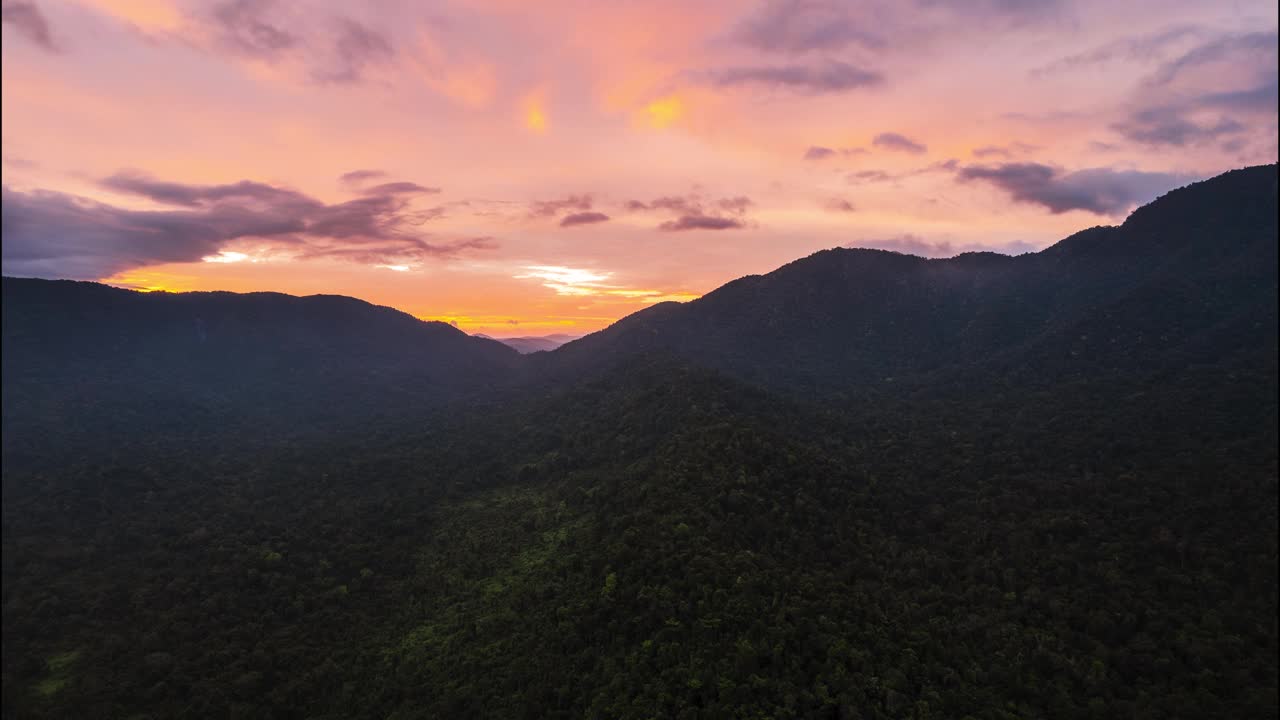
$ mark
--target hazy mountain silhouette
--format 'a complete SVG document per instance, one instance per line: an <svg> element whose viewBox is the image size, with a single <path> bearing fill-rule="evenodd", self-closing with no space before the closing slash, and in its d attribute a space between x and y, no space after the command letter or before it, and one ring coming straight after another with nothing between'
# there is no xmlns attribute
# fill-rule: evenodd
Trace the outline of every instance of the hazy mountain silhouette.
<svg viewBox="0 0 1280 720"><path fill-rule="evenodd" d="M582 336L561 333L538 336L517 337L509 338L494 338L484 334L476 333L475 337L495 340L515 349L522 354L528 354L553 350Z"/></svg>
<svg viewBox="0 0 1280 720"><path fill-rule="evenodd" d="M322 429L347 428L377 418L418 415L441 402L509 381L520 357L503 343L472 337L445 323L421 321L399 311L340 296L297 297L273 293L142 293L85 282L3 278L3 323L4 445L7 461L28 442L47 443L79 434L134 439L152 432L193 434L230 425L248 430L307 433Z"/></svg>

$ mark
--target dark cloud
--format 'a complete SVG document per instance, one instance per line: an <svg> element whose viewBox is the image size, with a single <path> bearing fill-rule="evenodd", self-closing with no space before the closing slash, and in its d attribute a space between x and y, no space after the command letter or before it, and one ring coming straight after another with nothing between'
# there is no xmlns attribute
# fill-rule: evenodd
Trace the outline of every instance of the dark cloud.
<svg viewBox="0 0 1280 720"><path fill-rule="evenodd" d="M529 215L535 217L549 217L554 216L565 210L582 211L590 211L593 206L593 197L589 194L574 194L561 199L546 201L534 201L529 208Z"/></svg>
<svg viewBox="0 0 1280 720"><path fill-rule="evenodd" d="M298 36L273 24L266 17L273 4L273 0L231 0L214 5L212 12L213 20L223 43L237 52L262 59L273 60L298 45Z"/></svg>
<svg viewBox="0 0 1280 720"><path fill-rule="evenodd" d="M967 166L957 170L957 178L962 181L981 181L989 183L1006 192L1015 201L1044 207L1055 215L1077 209L1101 215L1118 215L1188 181L1187 177L1173 174L1097 168L1065 173L1050 166L1034 163L1010 163L994 166Z"/></svg>
<svg viewBox="0 0 1280 720"><path fill-rule="evenodd" d="M302 257L333 256L372 262L420 261L493 245L490 238L430 241L416 229L437 215L439 208L418 211L411 204L416 193L393 189L337 204L327 204L295 191L250 181L219 185L189 185L153 179L137 173L118 173L100 182L113 191L140 196L178 210L130 210L51 191L16 192L5 187L3 205L3 258L5 273L97 279L130 268L159 263L196 261L217 251L232 241L251 238Z"/></svg>
<svg viewBox="0 0 1280 720"><path fill-rule="evenodd" d="M3 24L11 26L29 41L49 52L59 52L59 48L53 39L49 24L40 9L34 2L15 0L5 0L0 6L0 20Z"/></svg>
<svg viewBox="0 0 1280 720"><path fill-rule="evenodd" d="M395 51L389 40L382 34L350 18L338 18L338 32L334 47L336 64L333 68L313 71L313 76L317 81L327 84L350 84L360 82L366 70L370 65L389 61L395 57Z"/></svg>
<svg viewBox="0 0 1280 720"><path fill-rule="evenodd" d="M829 198L823 202L824 209L833 212L847 213L856 211L855 206L848 200L841 198Z"/></svg>
<svg viewBox="0 0 1280 720"><path fill-rule="evenodd" d="M364 169L347 172L338 178L342 183L350 185L359 185L370 180L383 178L387 177L387 173L381 170Z"/></svg>
<svg viewBox="0 0 1280 720"><path fill-rule="evenodd" d="M603 213L597 212L582 212L567 215L561 219L560 226L566 227L604 222L611 220L609 216Z"/></svg>
<svg viewBox="0 0 1280 720"><path fill-rule="evenodd" d="M441 192L440 188L423 186L416 183L400 181L379 184L362 190L360 194L367 195L400 194L436 194Z"/></svg>
<svg viewBox="0 0 1280 720"><path fill-rule="evenodd" d="M813 0L769 0L757 13L743 21L732 34L738 42L758 50L796 54L812 51L834 51L853 44L872 49L884 48L885 42L881 37L864 29L851 15L847 6L842 3Z"/></svg>
<svg viewBox="0 0 1280 720"><path fill-rule="evenodd" d="M871 143L876 147L893 151L920 154L927 152L927 146L901 134L893 132L885 132L877 135Z"/></svg>
<svg viewBox="0 0 1280 720"><path fill-rule="evenodd" d="M778 88L786 88L813 94L833 93L880 85L885 80L881 74L838 61L829 61L818 65L750 66L728 68L710 73L712 83L721 87L730 87L751 85Z"/></svg>
<svg viewBox="0 0 1280 720"><path fill-rule="evenodd" d="M682 215L674 220L665 222L659 225L659 229L663 231L712 230L736 229L746 227L741 220L735 218L701 215Z"/></svg>

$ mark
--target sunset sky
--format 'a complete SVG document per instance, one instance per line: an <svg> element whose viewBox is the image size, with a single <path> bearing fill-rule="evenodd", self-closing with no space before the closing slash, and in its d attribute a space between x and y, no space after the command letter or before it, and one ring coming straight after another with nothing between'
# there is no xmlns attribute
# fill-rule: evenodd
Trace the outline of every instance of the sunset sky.
<svg viewBox="0 0 1280 720"><path fill-rule="evenodd" d="M1277 10L1274 1L904 0L834 2L596 1L339 2L131 0L3 1L3 272L7 275L98 280L130 288L345 294L456 324L465 331L509 336L592 331L656 301L692 299L738 276L766 271L820 249L838 246L883 248L937 257L980 248L1013 254L1038 249L1080 229L1119 222L1130 209L1175 187L1236 167L1277 161Z"/></svg>

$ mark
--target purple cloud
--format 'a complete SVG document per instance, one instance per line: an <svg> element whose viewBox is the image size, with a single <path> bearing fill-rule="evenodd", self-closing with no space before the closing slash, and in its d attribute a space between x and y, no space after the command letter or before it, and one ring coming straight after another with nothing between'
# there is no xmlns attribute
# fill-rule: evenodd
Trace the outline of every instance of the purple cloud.
<svg viewBox="0 0 1280 720"><path fill-rule="evenodd" d="M1130 141L1150 147L1183 147L1236 141L1241 136L1267 126L1274 128L1276 107L1280 97L1277 68L1277 32L1272 30L1238 35L1223 35L1201 43L1161 66L1141 83L1127 116L1111 125L1112 129Z"/></svg>
<svg viewBox="0 0 1280 720"><path fill-rule="evenodd" d="M382 34L350 18L338 18L338 31L334 46L336 66L330 69L313 71L313 78L324 84L351 84L360 82L367 68L374 64L388 62L395 57L395 51L389 40Z"/></svg>
<svg viewBox="0 0 1280 720"><path fill-rule="evenodd" d="M957 170L957 178L963 182L976 181L986 182L1008 193L1014 201L1044 207L1054 214L1080 210L1102 215L1118 215L1188 181L1187 177L1174 174L1095 168L1066 173L1050 166L1034 163L1009 163L995 166L968 166Z"/></svg>
<svg viewBox="0 0 1280 720"><path fill-rule="evenodd" d="M572 194L562 199L543 201L534 201L529 207L529 215L535 217L550 217L556 215L565 210L588 211L593 208L593 197L589 194Z"/></svg>
<svg viewBox="0 0 1280 720"><path fill-rule="evenodd" d="M668 221L659 225L659 229L663 231L712 230L738 229L746 226L739 220L734 218L700 215L684 215L672 221Z"/></svg>
<svg viewBox="0 0 1280 720"><path fill-rule="evenodd" d="M302 257L331 256L381 262L412 262L451 256L465 250L493 247L491 238L465 238L440 241L423 235L416 228L440 214L438 208L417 210L411 204L421 190L405 188L412 183L390 183L379 192L368 191L359 198L329 205L296 191L251 181L219 185L188 185L154 179L138 173L118 173L101 181L102 186L176 208L172 210L131 210L51 191L18 192L5 188L3 203L3 271L13 274L96 279L139 266L170 262L192 262L213 254L231 241L252 238Z"/></svg>
<svg viewBox="0 0 1280 720"><path fill-rule="evenodd" d="M40 9L34 2L15 0L5 0L0 7L0 22L11 26L29 41L49 52L59 52L59 48L53 39L49 24Z"/></svg>
<svg viewBox="0 0 1280 720"><path fill-rule="evenodd" d="M213 6L212 18L223 43L238 53L261 59L272 60L299 44L297 36L269 22L266 17L273 4L272 0L231 0Z"/></svg>
<svg viewBox="0 0 1280 720"><path fill-rule="evenodd" d="M758 13L740 23L733 37L742 44L761 51L797 54L812 51L832 51L841 49L852 44L872 49L882 48L885 44L883 39L872 33L864 31L843 4L803 0L769 0Z"/></svg>
<svg viewBox="0 0 1280 720"><path fill-rule="evenodd" d="M437 194L441 192L441 188L435 187L427 187L411 182L404 182L402 181L385 183L364 189L360 194L367 195L400 194Z"/></svg>
<svg viewBox="0 0 1280 720"><path fill-rule="evenodd" d="M792 89L813 94L834 93L883 84L884 79L881 74L838 61L828 61L819 65L754 66L733 67L713 72L710 77L713 84L722 87L732 87L750 85Z"/></svg>
<svg viewBox="0 0 1280 720"><path fill-rule="evenodd" d="M893 132L885 132L877 135L872 142L874 146L891 151L921 154L927 152L927 146L901 134Z"/></svg>
<svg viewBox="0 0 1280 720"><path fill-rule="evenodd" d="M914 234L907 233L883 238L867 239L856 241L845 246L849 248L878 249L926 258L949 258L962 253L973 252L994 252L1007 255L1018 255L1036 251L1040 248L1023 241L1014 241L995 246L971 244L957 245L947 240L931 241Z"/></svg>
<svg viewBox="0 0 1280 720"><path fill-rule="evenodd" d="M348 172L340 176L339 179L343 184L356 186L360 185L369 180L378 179L387 177L387 173L380 170L362 169Z"/></svg>
<svg viewBox="0 0 1280 720"><path fill-rule="evenodd" d="M604 222L611 220L609 216L603 213L597 212L581 212L567 215L561 219L560 226L567 227Z"/></svg>

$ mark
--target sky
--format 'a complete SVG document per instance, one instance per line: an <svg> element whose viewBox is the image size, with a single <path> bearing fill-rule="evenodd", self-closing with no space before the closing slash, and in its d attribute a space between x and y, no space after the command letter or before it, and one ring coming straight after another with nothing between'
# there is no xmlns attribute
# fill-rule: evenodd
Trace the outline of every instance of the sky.
<svg viewBox="0 0 1280 720"><path fill-rule="evenodd" d="M226 290L349 295L495 337L590 332L656 302L690 300L742 275L762 273L826 247L876 247L932 257L982 250L1015 254L1038 250L1080 229L1120 222L1131 209L1177 187L1236 167L1277 162L1277 7L1272 1L958 0L787 0L762 2L541 0L290 2L286 0L2 0L3 274L13 276L81 279L146 290Z"/></svg>

